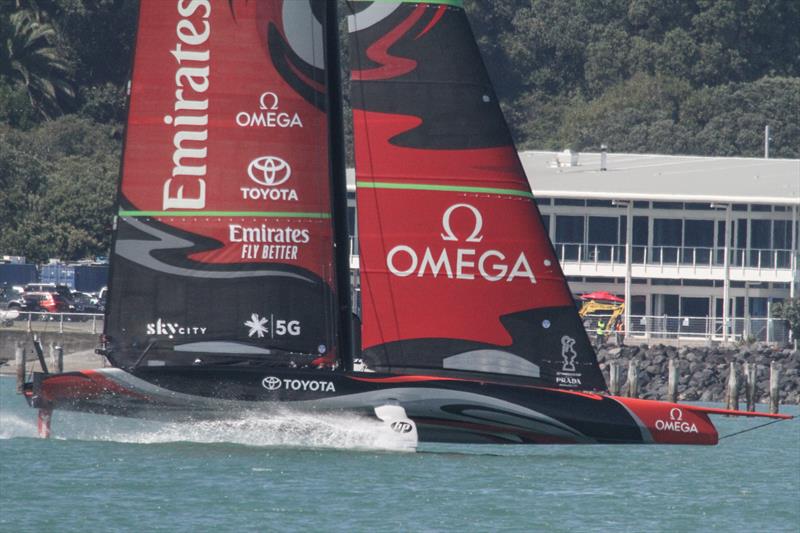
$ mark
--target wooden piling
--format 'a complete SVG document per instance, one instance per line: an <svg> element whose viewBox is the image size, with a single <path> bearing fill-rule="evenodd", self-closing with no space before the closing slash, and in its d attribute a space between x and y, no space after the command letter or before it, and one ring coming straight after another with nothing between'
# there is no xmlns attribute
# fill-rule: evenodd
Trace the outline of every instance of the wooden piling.
<svg viewBox="0 0 800 533"><path fill-rule="evenodd" d="M18 341L15 345L15 354L16 376L16 389L17 393L22 393L24 388L26 373L26 355L23 343Z"/></svg>
<svg viewBox="0 0 800 533"><path fill-rule="evenodd" d="M49 366L53 371L57 371L57 366L56 345L52 341L49 345Z"/></svg>
<svg viewBox="0 0 800 533"><path fill-rule="evenodd" d="M50 343L50 367L54 373L63 373L63 347Z"/></svg>
<svg viewBox="0 0 800 533"><path fill-rule="evenodd" d="M637 362L634 358L629 361L628 371L627 396L631 398L638 398L638 367Z"/></svg>
<svg viewBox="0 0 800 533"><path fill-rule="evenodd" d="M678 398L678 369L674 358L670 358L668 364L668 388L667 401L672 402L677 402Z"/></svg>
<svg viewBox="0 0 800 533"><path fill-rule="evenodd" d="M615 361L609 362L609 391L611 395L615 396L619 396L620 390L620 378L621 376L619 363Z"/></svg>
<svg viewBox="0 0 800 533"><path fill-rule="evenodd" d="M726 400L727 409L732 410L738 410L739 405L738 382L738 377L734 362L730 362L730 369L727 383Z"/></svg>
<svg viewBox="0 0 800 533"><path fill-rule="evenodd" d="M769 397L769 412L776 415L779 411L779 368L775 361L773 360L770 365Z"/></svg>
<svg viewBox="0 0 800 533"><path fill-rule="evenodd" d="M743 371L745 382L745 392L746 410L751 412L756 410L756 396L757 392L756 377L756 366L753 362L752 364L745 361Z"/></svg>

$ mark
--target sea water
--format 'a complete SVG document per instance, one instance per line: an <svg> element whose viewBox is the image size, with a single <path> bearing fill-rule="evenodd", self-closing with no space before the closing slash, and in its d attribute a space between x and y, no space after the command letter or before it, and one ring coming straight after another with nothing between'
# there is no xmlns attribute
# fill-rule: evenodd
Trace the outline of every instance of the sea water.
<svg viewBox="0 0 800 533"><path fill-rule="evenodd" d="M267 419L252 418L199 424L166 424L92 415L55 412L51 440L36 438L36 415L14 391L14 379L0 377L0 532L36 531L446 531L721 531L800 532L800 421L783 422L725 439L716 447L647 446L485 446L422 444L417 453L401 453L377 421L351 416L318 417L289 412ZM722 436L765 422L760 419L714 418ZM784 412L800 414L797 407L784 407Z"/></svg>

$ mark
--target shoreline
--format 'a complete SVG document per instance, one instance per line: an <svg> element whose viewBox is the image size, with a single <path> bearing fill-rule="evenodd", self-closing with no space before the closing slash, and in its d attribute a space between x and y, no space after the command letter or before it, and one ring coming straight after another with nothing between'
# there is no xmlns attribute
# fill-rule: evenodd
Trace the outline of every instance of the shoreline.
<svg viewBox="0 0 800 533"><path fill-rule="evenodd" d="M776 361L780 371L779 391L781 404L790 405L800 404L800 351L763 345L734 346L725 348L714 346L677 347L658 344L651 346L644 345L615 347L607 345L597 350L598 361L607 381L609 362L616 362L626 369L631 358L638 362L639 398L665 400L667 393L669 359L675 359L678 370L678 401L725 402L726 384L730 371L730 363L734 362L739 378L739 397L742 404L745 397L745 386L741 366L746 362L756 366L756 402L767 402L769 395L769 366L772 361ZM627 372L623 371L620 384L623 391L627 383Z"/></svg>
<svg viewBox="0 0 800 533"><path fill-rule="evenodd" d="M725 348L717 347L681 347L661 345L648 346L644 345L619 347L606 345L597 350L598 362L608 384L609 362L617 362L623 369L619 389L624 392L627 382L627 365L632 358L638 362L639 397L644 399L667 400L668 363L675 358L678 370L678 401L724 402L730 365L733 361L740 379L739 388L740 403L745 397L742 364L746 362L756 365L756 402L768 403L769 377L769 366L773 360L777 362L780 370L780 403L786 405L800 405L800 352L792 349L758 345ZM96 354L91 350L82 350L64 354L64 372L84 369L101 368L107 365L104 357ZM37 358L29 348L27 352L27 372L41 371ZM15 376L16 366L13 357L4 364L0 364L0 375ZM47 349L45 349L45 361L49 364Z"/></svg>

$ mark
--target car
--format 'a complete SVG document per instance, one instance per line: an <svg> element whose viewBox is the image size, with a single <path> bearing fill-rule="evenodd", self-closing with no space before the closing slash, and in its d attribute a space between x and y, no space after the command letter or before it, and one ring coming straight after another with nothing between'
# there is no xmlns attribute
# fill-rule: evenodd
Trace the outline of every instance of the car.
<svg viewBox="0 0 800 533"><path fill-rule="evenodd" d="M10 286L4 283L5 284L0 285L0 310L15 310L19 311L25 304L25 303L21 296L22 294L22 287Z"/></svg>
<svg viewBox="0 0 800 533"><path fill-rule="evenodd" d="M59 312L75 312L74 304L72 300L72 292L68 285L48 283L30 283L25 285L23 296L24 299L25 294L34 293L56 293L66 302L67 308L63 311Z"/></svg>
<svg viewBox="0 0 800 533"><path fill-rule="evenodd" d="M69 312L71 305L62 295L57 292L52 291L43 291L41 292L25 292L23 296L24 305L19 309L20 311L54 313L62 313Z"/></svg>
<svg viewBox="0 0 800 533"><path fill-rule="evenodd" d="M102 313L103 310L97 299L90 294L78 291L73 291L71 295L75 313Z"/></svg>

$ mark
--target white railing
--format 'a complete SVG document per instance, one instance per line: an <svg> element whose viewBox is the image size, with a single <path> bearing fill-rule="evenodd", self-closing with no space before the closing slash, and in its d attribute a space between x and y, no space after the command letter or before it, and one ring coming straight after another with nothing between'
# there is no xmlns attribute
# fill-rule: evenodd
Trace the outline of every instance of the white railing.
<svg viewBox="0 0 800 533"><path fill-rule="evenodd" d="M724 265L724 249L704 247L649 246L632 246L632 264L648 264L646 265L709 267ZM555 243L555 249L561 262L596 263L625 263L625 245L574 243ZM792 269L792 250L778 249L730 249L730 267L744 267L761 269Z"/></svg>
<svg viewBox="0 0 800 533"><path fill-rule="evenodd" d="M723 340L724 324L721 318L708 317L632 315L630 329L625 339L648 341L662 339L691 340ZM774 318L731 318L728 322L728 340L732 342L745 341L763 342L782 345L789 342L789 331L786 321ZM608 316L598 315L584 316L584 326L590 337L597 338L597 325L599 320L607 321ZM612 343L616 340L614 331L605 331L608 341Z"/></svg>
<svg viewBox="0 0 800 533"><path fill-rule="evenodd" d="M13 329L39 333L47 331L57 331L61 333L87 333L98 334L103 331L104 315L89 313L60 313L38 312L20 312L16 319L6 320L0 327L0 332L4 329Z"/></svg>

